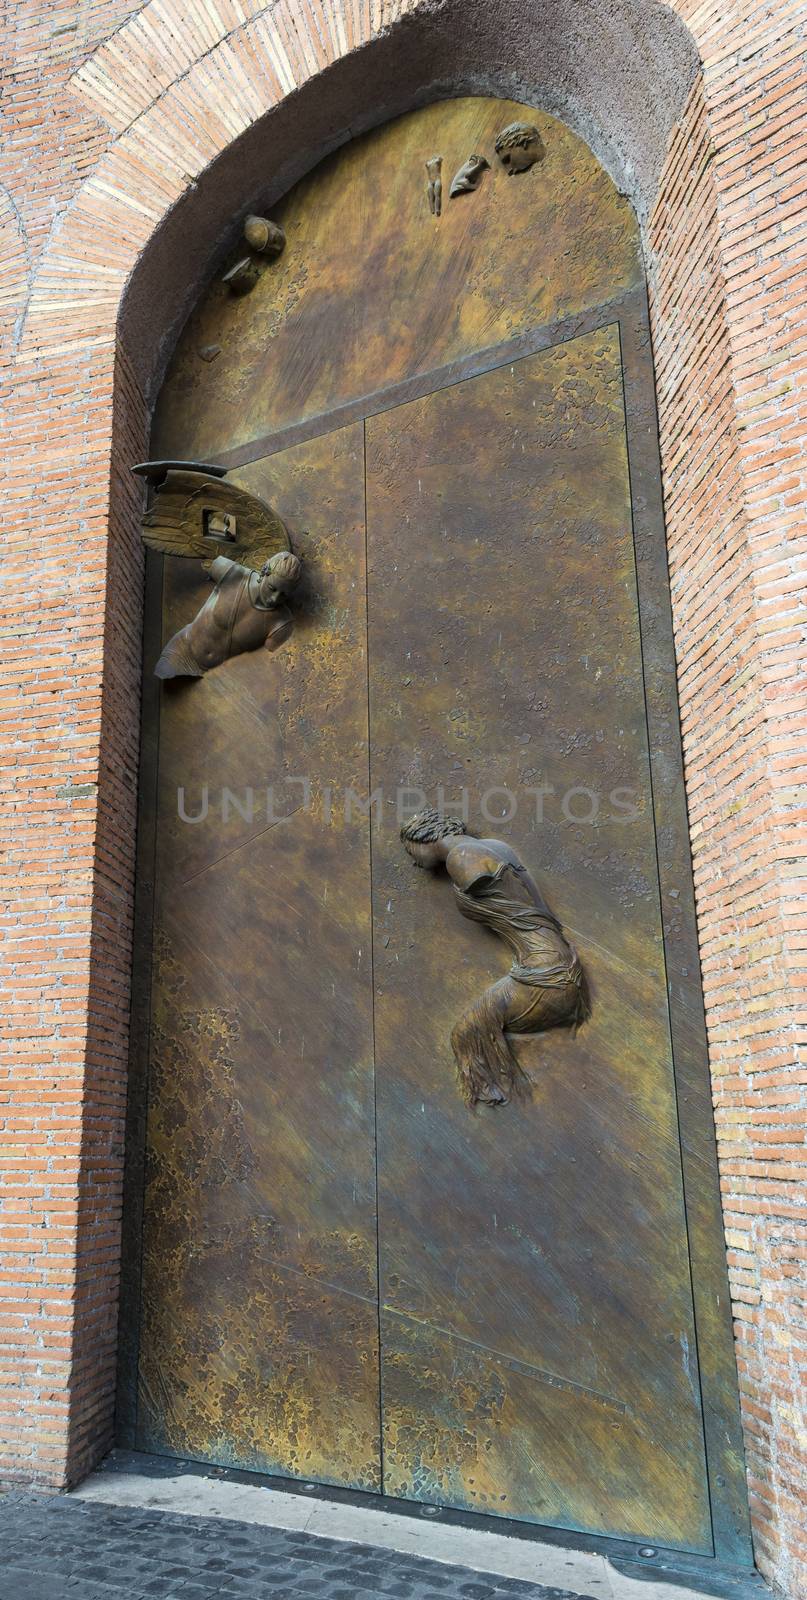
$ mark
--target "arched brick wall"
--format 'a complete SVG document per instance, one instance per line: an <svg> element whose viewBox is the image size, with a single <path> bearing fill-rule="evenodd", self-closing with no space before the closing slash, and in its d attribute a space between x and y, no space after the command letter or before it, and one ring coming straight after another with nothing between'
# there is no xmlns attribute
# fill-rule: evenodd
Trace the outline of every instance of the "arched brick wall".
<svg viewBox="0 0 807 1600"><path fill-rule="evenodd" d="M703 971L757 1559L787 1594L807 1575L807 1535L798 1491L804 1456L804 1314L797 1287L805 1262L805 1072L799 1072L797 999L806 939L798 860L805 713L800 679L799 515L804 493L803 186L796 163L803 138L803 0L779 4L568 0L551 8L530 0L508 9L476 0L272 0L225 0L197 11L169 0L85 5L24 0L10 45L0 177L2 383L7 451L4 630L10 641L3 705L9 847L4 860L6 1036L0 1068L7 1133L0 1175L0 1235L6 1255L0 1361L7 1477L56 1485L79 1477L111 1442L129 979L140 636L139 494L125 468L145 453L149 406L174 335L247 204L271 200L333 144L419 100L458 90L510 94L545 105L580 131L631 197L643 222L651 295L674 615Z"/></svg>

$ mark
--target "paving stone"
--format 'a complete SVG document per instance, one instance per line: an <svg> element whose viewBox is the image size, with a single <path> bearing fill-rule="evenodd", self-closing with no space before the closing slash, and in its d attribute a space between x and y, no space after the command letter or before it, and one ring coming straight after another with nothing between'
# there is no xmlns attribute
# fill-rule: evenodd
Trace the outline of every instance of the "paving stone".
<svg viewBox="0 0 807 1600"><path fill-rule="evenodd" d="M212 1597L222 1595L221 1583L217 1580L202 1581L195 1575L188 1578L181 1584L177 1583L171 1592L180 1600L212 1600Z"/></svg>
<svg viewBox="0 0 807 1600"><path fill-rule="evenodd" d="M46 1593L43 1583L42 1575L4 1564L0 1577L0 1600L45 1600Z"/></svg>
<svg viewBox="0 0 807 1600"><path fill-rule="evenodd" d="M200 1517L14 1492L0 1496L0 1600L592 1600L563 1590L477 1573L424 1558L307 1533Z"/></svg>

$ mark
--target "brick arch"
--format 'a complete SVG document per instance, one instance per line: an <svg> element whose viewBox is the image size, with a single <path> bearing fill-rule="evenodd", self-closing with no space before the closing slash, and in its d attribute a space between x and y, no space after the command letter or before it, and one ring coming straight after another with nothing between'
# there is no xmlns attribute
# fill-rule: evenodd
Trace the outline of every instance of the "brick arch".
<svg viewBox="0 0 807 1600"><path fill-rule="evenodd" d="M80 1104L66 1159L68 1197L56 1207L47 1184L32 1200L30 1241L46 1352L20 1369L28 1416L9 1455L8 1475L58 1484L80 1477L111 1441L130 946L140 658L138 496L125 467L145 454L150 403L169 345L247 203L281 192L324 151L360 129L441 92L493 92L538 101L580 131L634 202L643 224L651 297L674 620L705 992L757 1555L764 1568L795 1593L801 1573L795 1498L800 1423L791 1403L803 1380L788 1287L804 1260L797 1140L807 1122L797 1078L795 988L803 958L804 915L792 883L797 685L796 517L805 482L799 456L806 421L799 362L804 297L785 256L797 201L787 135L794 118L799 0L786 0L774 18L739 0L727 5L631 0L609 5L407 0L224 0L190 14L175 0L149 0L74 68L66 92L94 131L91 154L75 139L75 168L86 171L27 273L14 275L15 315L28 298L16 356L21 399L10 424L35 467L29 517L42 573L54 571L54 530L69 530L74 558L61 576L63 607L43 613L19 698L24 774L35 802L49 807L46 838L29 822L18 833L24 915L17 973L29 982L28 928L40 938L35 1006L45 1077L60 1091L19 1126L51 1144ZM42 699L63 683L56 780L42 788ZM61 1219L63 1251L41 1258L41 1226ZM29 446L32 387L43 420L40 447ZM20 567L18 610L28 606L26 568ZM65 999L65 950L78 1000Z"/></svg>
<svg viewBox="0 0 807 1600"><path fill-rule="evenodd" d="M0 185L0 252L3 280L0 292L0 344L9 352L13 352L20 333L20 318L31 273L31 255L24 224L12 196L6 188Z"/></svg>
<svg viewBox="0 0 807 1600"><path fill-rule="evenodd" d="M591 45L592 9L589 0L523 0L518 9L482 0L445 0L438 8L423 0L275 0L191 11L178 0L150 0L79 66L67 88L110 132L107 148L60 218L36 271L26 313L21 354L99 347L99 340L115 338L115 307L124 297L141 303L156 260L165 260L161 233L175 233L177 256L183 251L178 211L193 242L182 263L182 284L162 285L162 325L170 337L198 293L234 212L233 197L272 200L321 157L324 149L425 99L447 93L480 92L525 99L559 115L585 138L646 219L653 201L669 137L697 72L698 57L689 32L672 7L660 0L601 0L596 12L597 47ZM142 314L145 347L155 349L153 305Z"/></svg>

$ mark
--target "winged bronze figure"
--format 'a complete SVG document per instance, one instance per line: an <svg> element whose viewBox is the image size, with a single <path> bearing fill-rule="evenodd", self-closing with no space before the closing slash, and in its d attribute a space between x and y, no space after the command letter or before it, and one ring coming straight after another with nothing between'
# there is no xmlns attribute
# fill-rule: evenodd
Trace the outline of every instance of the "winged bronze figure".
<svg viewBox="0 0 807 1600"><path fill-rule="evenodd" d="M131 469L148 481L152 493L140 525L145 545L163 554L200 559L215 588L193 620L168 641L154 670L158 678L197 677L235 655L264 646L273 650L290 635L293 619L284 601L299 581L302 563L292 550L287 529L277 513L257 496L226 480L226 469L212 464L175 461L141 462Z"/></svg>

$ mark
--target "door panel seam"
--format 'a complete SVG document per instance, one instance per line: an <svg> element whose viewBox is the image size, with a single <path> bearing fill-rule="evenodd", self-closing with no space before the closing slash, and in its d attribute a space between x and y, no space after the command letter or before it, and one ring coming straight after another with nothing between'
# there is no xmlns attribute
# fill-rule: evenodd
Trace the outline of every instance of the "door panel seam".
<svg viewBox="0 0 807 1600"><path fill-rule="evenodd" d="M572 318L538 326L510 340L472 352L440 367L415 375L389 387L355 398L333 409L282 427L239 446L214 452L217 461L229 471L266 459L299 443L327 435L358 421L364 421L493 371L618 323L621 313L638 304L638 291L634 289Z"/></svg>
<svg viewBox="0 0 807 1600"><path fill-rule="evenodd" d="M370 603L368 514L367 505L367 458L366 419L362 418L362 456L364 515L365 568L365 677L367 701L367 760L369 900L371 1023L373 1090L373 1124L376 1234L376 1280L379 1456L379 1493L384 1494L384 1442L381 1322L381 1265L378 1154L377 1071L375 1014L375 972L374 949L375 925L373 869L372 753L371 724L369 607Z"/></svg>

